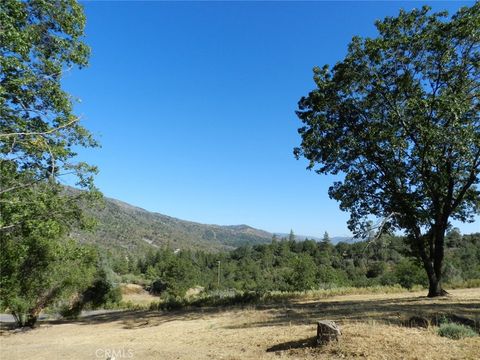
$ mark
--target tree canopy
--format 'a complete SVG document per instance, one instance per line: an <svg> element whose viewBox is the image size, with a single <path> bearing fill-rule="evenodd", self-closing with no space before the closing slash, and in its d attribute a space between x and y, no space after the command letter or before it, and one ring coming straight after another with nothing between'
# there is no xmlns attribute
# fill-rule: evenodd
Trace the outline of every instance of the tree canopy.
<svg viewBox="0 0 480 360"><path fill-rule="evenodd" d="M6 0L0 2L0 203L1 207L0 226L0 243L2 250L0 256L0 296L2 300L2 308L7 308L15 314L20 325L33 325L43 308L74 291L81 291L92 279L95 267L95 255L65 238L74 224L86 224L82 215L80 199L88 195L98 196L96 192L67 192L59 182L59 177L66 174L77 179L78 186L94 191L93 176L96 168L76 160L75 146L98 146L91 134L79 124L79 118L73 113L73 98L61 88L62 74L74 67L83 67L87 65L89 49L82 40L85 22L83 8L74 0L47 1L43 0Z"/></svg>
<svg viewBox="0 0 480 360"><path fill-rule="evenodd" d="M304 125L298 130L302 138L301 146L294 151L297 158L303 156L309 160L309 167L321 174L327 173L344 175L343 179L335 182L329 189L330 197L340 202L340 209L350 212L349 228L357 233L365 230L371 216L387 219L387 226L390 230L401 229L405 231L425 268L430 282L429 296L442 294L441 284L445 231L450 227L450 220L472 221L479 211L480 193L477 187L480 169L480 105L479 101L480 81L480 3L462 8L450 18L446 12L432 13L428 7L409 12L401 11L397 17L388 17L376 23L379 35L375 38L354 37L349 45L346 57L331 68L327 65L314 68L315 89L300 100L297 114Z"/></svg>
<svg viewBox="0 0 480 360"><path fill-rule="evenodd" d="M75 146L98 146L91 134L79 124L79 118L73 113L73 98L61 88L61 80L63 73L75 66L82 67L87 66L89 49L82 40L85 22L85 18L82 7L74 0L45 1L37 0L22 1L14 0L7 0L0 3L0 21L2 29L0 34L0 143L2 216L0 220L0 231L11 233L20 230L29 221L34 221L29 208L34 192L47 189L41 182L49 180L51 192L57 183L57 179L63 175L75 176L80 186L93 189L93 175L97 169L82 162L75 162ZM55 193L60 194L58 186Z"/></svg>
<svg viewBox="0 0 480 360"><path fill-rule="evenodd" d="M18 189L52 176L61 175L64 170L79 176L80 184L84 186L91 185L90 173L95 169L83 163L71 162L75 155L74 146L96 146L97 144L89 132L79 124L79 119L73 112L73 98L61 88L61 80L63 73L75 66L82 67L87 66L89 49L82 40L85 22L85 18L82 7L74 0L45 1L37 0L22 1L14 0L7 0L0 3L0 69L0 153L2 157L2 184L2 194ZM13 169L18 176L10 176Z"/></svg>

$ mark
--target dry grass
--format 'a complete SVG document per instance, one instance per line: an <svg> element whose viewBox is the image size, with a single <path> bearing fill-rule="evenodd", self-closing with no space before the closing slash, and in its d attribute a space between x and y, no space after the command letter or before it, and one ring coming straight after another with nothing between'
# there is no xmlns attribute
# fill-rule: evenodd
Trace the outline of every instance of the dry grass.
<svg viewBox="0 0 480 360"><path fill-rule="evenodd" d="M0 337L1 359L106 359L109 351L117 351L115 359L280 359L343 359L347 358L386 359L479 359L480 337L453 340L436 335L433 328L408 328L401 325L403 320L413 315L434 316L449 313L480 320L480 289L451 290L452 296L432 300L421 296L425 293L412 293L361 295L347 295L324 299L291 303L287 305L254 307L224 310L216 308L166 313L148 311L126 312L91 316L72 323L62 322L44 323L37 329L23 333L6 332ZM312 346L316 319L334 319L342 325L343 333L341 340L320 348Z"/></svg>
<svg viewBox="0 0 480 360"><path fill-rule="evenodd" d="M146 292L142 286L135 284L121 284L120 287L123 296L124 295L135 294L139 294L146 293Z"/></svg>
<svg viewBox="0 0 480 360"><path fill-rule="evenodd" d="M143 288L142 286L134 284L122 284L121 287L122 298L122 302L147 307L154 301L158 301L158 297L152 295Z"/></svg>

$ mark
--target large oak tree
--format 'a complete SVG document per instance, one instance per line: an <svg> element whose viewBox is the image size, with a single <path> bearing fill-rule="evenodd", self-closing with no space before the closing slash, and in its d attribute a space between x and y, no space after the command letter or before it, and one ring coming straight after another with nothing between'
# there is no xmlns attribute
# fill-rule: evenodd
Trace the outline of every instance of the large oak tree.
<svg viewBox="0 0 480 360"><path fill-rule="evenodd" d="M401 11L397 17L388 17L376 23L379 35L375 38L354 37L349 45L346 57L331 68L327 66L313 69L316 88L300 100L297 113L304 125L299 130L302 140L301 146L294 151L297 157L303 156L309 160L309 168L323 174L339 174L343 180L335 182L329 189L330 197L340 202L340 209L350 212L349 228L356 233L361 232L371 216L386 219L390 230L400 229L404 231L415 252L421 260L429 278L429 296L434 297L445 293L441 286L445 233L453 219L465 222L474 220L479 211L480 195L478 188L480 166L480 3L462 8L450 18L446 12L432 14L428 7L409 12Z"/></svg>

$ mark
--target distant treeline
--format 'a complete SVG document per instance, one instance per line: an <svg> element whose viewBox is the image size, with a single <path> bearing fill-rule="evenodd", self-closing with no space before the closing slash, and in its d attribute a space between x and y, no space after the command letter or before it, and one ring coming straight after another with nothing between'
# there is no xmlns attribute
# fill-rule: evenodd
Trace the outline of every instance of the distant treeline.
<svg viewBox="0 0 480 360"><path fill-rule="evenodd" d="M201 251L177 250L167 247L149 252L142 258L117 257L112 263L113 270L122 277L122 281L143 283L151 288L153 292L183 296L188 288L202 285L206 290L223 289L232 289L252 291L297 291L344 286L400 285L407 288L417 285L427 286L428 282L425 272L417 259L410 254L410 247L402 237L386 235L374 242L363 241L352 243L340 242L334 246L326 233L323 240L319 242L311 240L296 241L293 233L287 238L273 238L270 244L263 245L243 246L229 252L217 253L209 253ZM446 257L444 273L444 282L448 284L460 284L465 281L480 278L480 233L462 236L458 231L454 230L449 232L446 238Z"/></svg>

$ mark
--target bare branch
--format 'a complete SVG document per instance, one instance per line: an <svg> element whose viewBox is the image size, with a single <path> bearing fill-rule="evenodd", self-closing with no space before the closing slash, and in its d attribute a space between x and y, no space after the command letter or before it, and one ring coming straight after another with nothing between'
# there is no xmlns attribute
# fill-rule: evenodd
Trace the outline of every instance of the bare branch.
<svg viewBox="0 0 480 360"><path fill-rule="evenodd" d="M364 249L364 253L370 245L370 244L374 243L379 240L384 231L384 230L389 221L398 213L392 212L381 221L381 222L374 226L369 229L372 230L378 229L377 230L374 236L368 239L367 244Z"/></svg>

